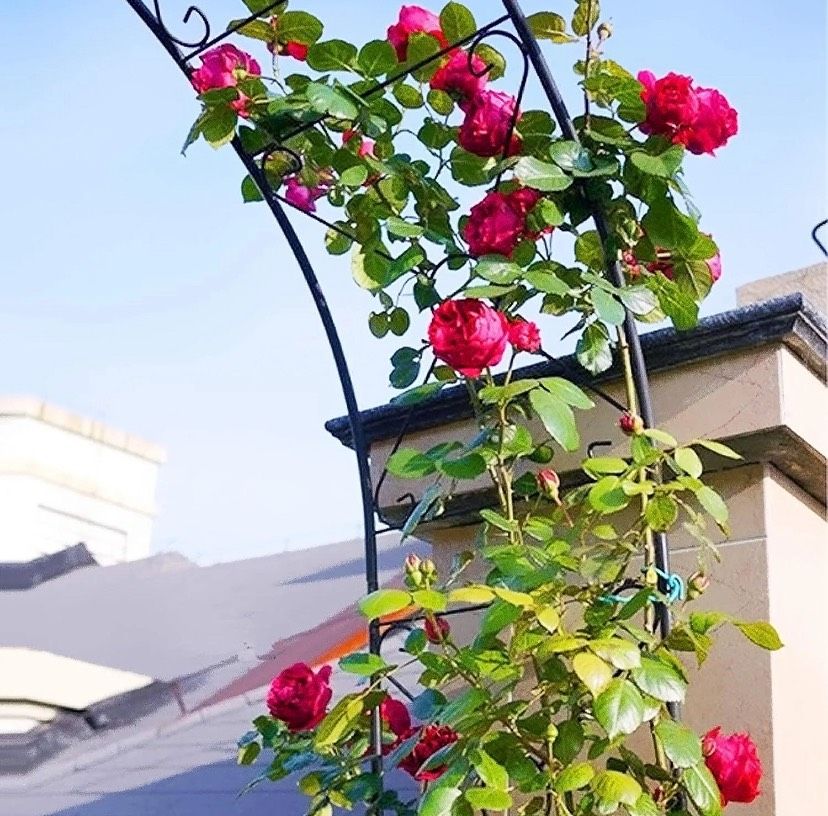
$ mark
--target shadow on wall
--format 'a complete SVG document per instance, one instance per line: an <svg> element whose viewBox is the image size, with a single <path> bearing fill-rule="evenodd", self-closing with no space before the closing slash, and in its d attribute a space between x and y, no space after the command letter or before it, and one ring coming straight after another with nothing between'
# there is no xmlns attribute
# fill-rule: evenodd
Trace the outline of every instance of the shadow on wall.
<svg viewBox="0 0 828 816"><path fill-rule="evenodd" d="M133 789L109 793L91 802L51 812L50 816L188 816L259 816L263 813L271 813L280 816L304 816L309 799L296 791L296 778L276 782L266 782L240 797L239 792L259 771L254 767L240 767L230 760L206 765ZM411 778L397 771L386 775L386 787L398 790L403 799L412 799L417 793L416 785ZM357 816L365 813L364 809L356 809L351 812ZM93 792L80 790L81 794Z"/></svg>

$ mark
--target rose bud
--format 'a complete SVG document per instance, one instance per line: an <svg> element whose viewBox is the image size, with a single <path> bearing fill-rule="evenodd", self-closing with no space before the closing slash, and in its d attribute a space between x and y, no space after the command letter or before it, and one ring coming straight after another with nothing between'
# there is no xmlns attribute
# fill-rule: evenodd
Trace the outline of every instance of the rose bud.
<svg viewBox="0 0 828 816"><path fill-rule="evenodd" d="M560 501L559 497L560 479L557 473L554 470L546 468L539 471L536 476L541 492L550 499L556 503Z"/></svg>
<svg viewBox="0 0 828 816"><path fill-rule="evenodd" d="M715 779L720 790L722 806L730 802L749 803L755 800L759 793L759 785L763 772L761 763L757 755L756 747L748 734L737 733L726 736L721 734L721 727L715 727L704 736L702 744L706 765Z"/></svg>
<svg viewBox="0 0 828 816"><path fill-rule="evenodd" d="M687 590L688 598L693 599L700 597L706 591L710 584L710 579L704 572L698 571L689 577L687 584Z"/></svg>
<svg viewBox="0 0 828 816"><path fill-rule="evenodd" d="M612 25L606 22L602 22L597 28L597 32L599 40L603 41L607 39L612 36L613 30Z"/></svg>
<svg viewBox="0 0 828 816"><path fill-rule="evenodd" d="M424 559L421 564L420 570L426 583L431 583L437 579L437 571L436 566L431 559Z"/></svg>
<svg viewBox="0 0 828 816"><path fill-rule="evenodd" d="M429 642L433 644L440 644L447 638L450 632L450 625L444 617L436 616L433 618L426 618L424 625L424 631Z"/></svg>
<svg viewBox="0 0 828 816"><path fill-rule="evenodd" d="M417 555L412 553L407 556L404 563L405 577L405 584L411 588L416 588L422 585L423 581L423 574L421 569L422 561Z"/></svg>
<svg viewBox="0 0 828 816"><path fill-rule="evenodd" d="M642 418L636 414L625 412L621 416L618 422L618 426L623 433L628 436L635 436L641 434L644 429L644 424Z"/></svg>

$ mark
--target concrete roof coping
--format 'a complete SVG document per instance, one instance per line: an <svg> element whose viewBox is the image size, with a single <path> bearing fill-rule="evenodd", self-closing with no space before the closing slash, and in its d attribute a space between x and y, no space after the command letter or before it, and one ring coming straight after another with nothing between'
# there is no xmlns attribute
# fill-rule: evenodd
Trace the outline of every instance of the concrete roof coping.
<svg viewBox="0 0 828 816"><path fill-rule="evenodd" d="M165 449L160 446L128 433L111 427L99 421L80 416L31 396L0 396L0 421L6 417L24 417L37 420L159 464L165 463L167 456Z"/></svg>

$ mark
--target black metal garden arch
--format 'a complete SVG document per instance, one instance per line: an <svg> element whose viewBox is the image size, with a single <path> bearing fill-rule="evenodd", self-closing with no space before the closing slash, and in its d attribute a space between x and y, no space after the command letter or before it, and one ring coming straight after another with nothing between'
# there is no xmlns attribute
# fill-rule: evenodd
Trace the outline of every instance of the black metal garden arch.
<svg viewBox="0 0 828 816"><path fill-rule="evenodd" d="M282 143L276 141L253 153L246 151L238 137L231 142L236 154L259 189L297 261L324 329L336 367L347 409L361 492L367 592L378 590L377 534L386 531L377 529L375 491L370 472L368 443L347 361L334 319L313 267L285 210L285 205L293 206L271 186L263 168L265 158L281 151L300 164L302 160ZM563 135L569 140L578 141L577 132L548 64L517 0L502 0L505 13L480 28L473 34L449 45L437 53L376 85L362 95L368 97L461 46L471 44L470 53L486 38L497 36L509 39L522 53L524 67L515 108L517 113L526 86L530 68L534 70ZM231 36L252 21L281 5L279 0L213 36L207 15L194 4L188 7L181 21L191 34L174 35L163 16L160 1L126 0L158 40L185 76L190 79L192 60ZM629 354L639 411L646 427L654 427L654 417L648 374L634 317L627 308L623 329L623 353ZM669 594L670 567L667 540L664 533L654 533L655 563L659 576L659 589L665 596ZM599 204L590 199L587 189L581 187L601 241L606 245L609 234L607 219ZM656 621L660 636L667 637L671 627L670 609L665 603L656 603ZM380 621L374 620L369 625L369 649L379 655L384 634ZM618 258L609 260L605 275L617 287L624 287L624 277ZM379 712L376 708L373 719L373 746L381 745ZM322 117L283 135L282 142L318 124ZM302 213L340 233L342 229L313 214ZM681 713L676 703L667 705L674 719ZM375 770L381 770L381 761L376 750Z"/></svg>

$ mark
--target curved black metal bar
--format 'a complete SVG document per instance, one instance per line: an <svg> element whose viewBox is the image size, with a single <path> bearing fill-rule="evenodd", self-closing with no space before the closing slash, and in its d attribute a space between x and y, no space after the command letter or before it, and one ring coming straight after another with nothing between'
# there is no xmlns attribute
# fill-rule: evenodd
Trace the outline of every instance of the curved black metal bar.
<svg viewBox="0 0 828 816"><path fill-rule="evenodd" d="M537 40L534 36L518 0L503 0L503 4L524 46L563 133L567 139L578 142L579 138L573 122ZM629 351L640 415L646 427L654 426L654 416L649 379L634 315L625 306L624 334ZM602 244L607 247L609 238L609 228L605 213L597 203L591 200L582 185L584 193L591 208L591 214ZM666 534L657 532L654 536L655 564L665 574L670 574L670 559ZM656 616L660 635L664 638L669 635L672 624L669 606L660 602L656 607ZM626 285L620 263L616 257L608 263L607 276L615 286L622 288ZM668 706L671 716L677 719L680 715L680 706L671 702ZM666 580L659 577L659 591L666 596L668 592Z"/></svg>
<svg viewBox="0 0 828 816"><path fill-rule="evenodd" d="M825 256L828 257L828 249L825 244L824 245L818 236L819 230L828 225L828 218L816 224L812 230L811 233L812 240L816 243L818 247Z"/></svg>
<svg viewBox="0 0 828 816"><path fill-rule="evenodd" d="M336 366L351 426L357 462L362 501L366 581L368 593L378 590L378 569L375 520L369 458L369 449L352 380L335 322L311 263L286 213L270 187L262 168L251 155L245 151L236 136L232 143L233 148L262 194L281 229L299 266L323 326ZM142 0L126 0L165 48L189 81L190 70L176 43L158 17L154 17ZM381 722L379 709L372 711L372 746L377 747L377 756L372 761L372 770L379 776L382 771L382 759L378 752L381 741ZM376 655L380 653L380 635L379 622L375 620L369 623L369 650Z"/></svg>

